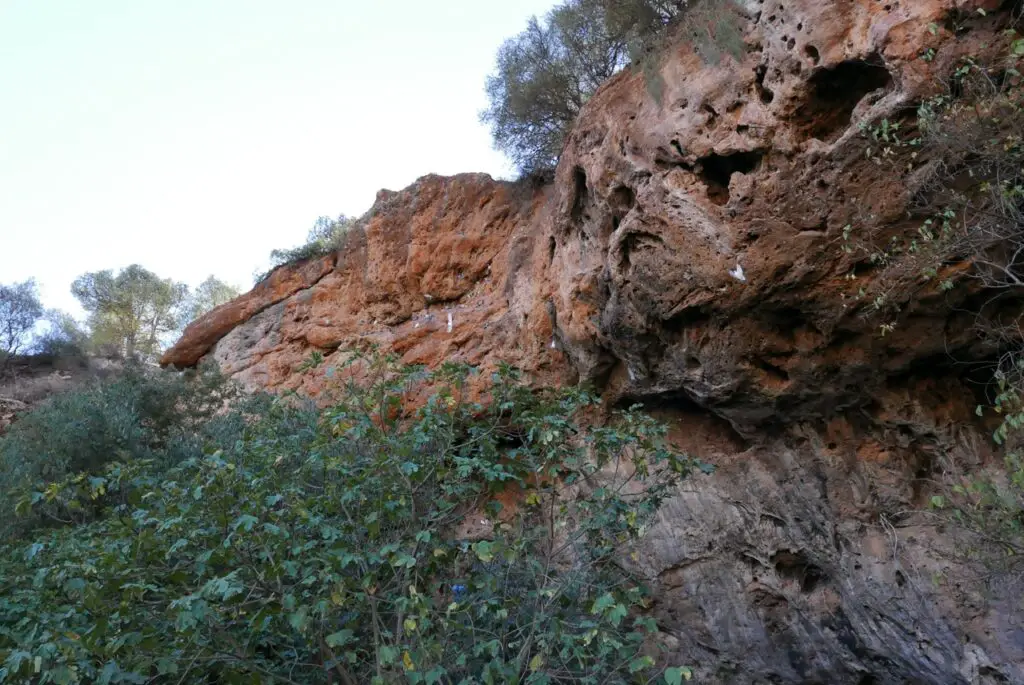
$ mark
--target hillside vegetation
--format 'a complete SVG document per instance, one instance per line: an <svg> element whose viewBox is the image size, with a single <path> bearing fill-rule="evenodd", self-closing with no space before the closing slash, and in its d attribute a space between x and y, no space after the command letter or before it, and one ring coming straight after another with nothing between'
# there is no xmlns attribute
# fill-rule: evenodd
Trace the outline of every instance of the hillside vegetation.
<svg viewBox="0 0 1024 685"><path fill-rule="evenodd" d="M352 366L364 380L339 382L338 399L322 412L296 398L240 397L213 372L176 376L140 371L54 399L17 422L0 444L0 481L19 518L5 518L0 576L0 681L65 683L222 682L462 683L681 682L685 668L660 662L644 584L619 564L678 480L700 465L667 449L663 427L634 410L620 413L604 428L582 419L599 404L581 390L532 392L511 369L498 372L486 407L463 397L464 368L448 367L429 374L382 357L353 357ZM412 413L401 410L409 393L425 383L434 389L426 404ZM215 411L233 397L230 411Z"/></svg>

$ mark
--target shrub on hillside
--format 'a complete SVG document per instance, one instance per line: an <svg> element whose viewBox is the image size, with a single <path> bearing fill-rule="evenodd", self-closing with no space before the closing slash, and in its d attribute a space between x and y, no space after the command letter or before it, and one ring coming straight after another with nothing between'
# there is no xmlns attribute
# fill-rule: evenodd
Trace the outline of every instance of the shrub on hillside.
<svg viewBox="0 0 1024 685"><path fill-rule="evenodd" d="M683 667L657 664L644 586L629 570L628 551L678 480L697 464L666 449L664 428L632 408L605 427L594 427L583 418L598 401L582 390L532 392L509 368L497 373L489 405L470 404L464 395L466 369L450 365L429 376L382 358L355 358L369 382L344 384L336 404L317 415L282 398L250 418L239 436L209 444L201 455L167 466L148 459L122 458L88 479L72 475L43 485L32 508L50 495L87 506L111 491L119 493L97 518L78 526L36 531L0 548L0 584L11 590L0 602L0 674L13 681L103 682L461 683L678 683L689 674ZM423 379L439 388L421 409L408 415L402 408L407 394Z"/></svg>
<svg viewBox="0 0 1024 685"><path fill-rule="evenodd" d="M225 402L235 397L235 389L215 371L183 374L156 371L138 366L129 366L123 373L110 379L93 381L80 388L53 396L18 420L0 442L0 492L11 502L14 490L44 483L57 482L71 474L98 474L111 462L147 460L169 463L200 454L205 442L219 442L237 433L239 426L231 423L231 415L217 417ZM54 506L42 512L66 519L69 514L57 501L51 500Z"/></svg>
<svg viewBox="0 0 1024 685"><path fill-rule="evenodd" d="M72 363L83 361L86 357L90 342L89 332L77 321L71 315L59 310L51 310L46 313L45 317L46 327L36 338L33 342L32 350L33 354L65 359Z"/></svg>

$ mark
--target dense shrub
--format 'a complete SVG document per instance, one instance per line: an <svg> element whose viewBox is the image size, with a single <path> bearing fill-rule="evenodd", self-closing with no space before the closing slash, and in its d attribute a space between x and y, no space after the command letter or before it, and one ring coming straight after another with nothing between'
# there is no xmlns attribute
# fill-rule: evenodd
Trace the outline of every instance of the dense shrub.
<svg viewBox="0 0 1024 685"><path fill-rule="evenodd" d="M594 410L597 400L581 390L531 392L509 368L497 373L489 405L468 403L463 392L467 369L451 366L429 376L386 359L354 357L367 383L345 383L335 405L319 414L284 398L248 416L240 436L208 443L202 454L167 467L150 458L119 458L91 477L72 475L38 486L23 507L40 508L51 497L86 506L116 491L99 517L78 526L40 529L0 548L0 584L10 589L0 601L0 682L339 683L680 683L690 672L658 663L644 585L628 571L628 551L680 477L697 464L666 449L663 427L633 409L622 413L608 427L592 427L581 415ZM424 380L439 388L420 410L408 415L402 408L405 396Z"/></svg>
<svg viewBox="0 0 1024 685"><path fill-rule="evenodd" d="M65 358L72 360L85 360L89 347L89 333L71 315L59 310L51 310L44 315L45 327L35 338L32 345L33 354Z"/></svg>
<svg viewBox="0 0 1024 685"><path fill-rule="evenodd" d="M230 416L215 416L224 403L237 395L235 389L215 371L181 374L130 366L121 374L108 380L96 379L80 389L55 395L16 422L0 442L0 493L12 502L12 491L40 482L56 483L70 474L98 474L109 462L149 460L164 464L201 454L204 440L221 441L230 434ZM39 512L59 519L78 518L78 514L71 515L56 501L55 506Z"/></svg>

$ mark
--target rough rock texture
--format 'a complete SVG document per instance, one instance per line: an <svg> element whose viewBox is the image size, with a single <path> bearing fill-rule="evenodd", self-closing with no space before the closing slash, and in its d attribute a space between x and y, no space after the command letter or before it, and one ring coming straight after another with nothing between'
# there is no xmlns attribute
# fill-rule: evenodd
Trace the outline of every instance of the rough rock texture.
<svg viewBox="0 0 1024 685"><path fill-rule="evenodd" d="M929 500L928 477L943 459L979 464L992 456L971 412L976 401L955 364L989 355L971 331L969 313L983 295L962 278L970 265L951 264L944 275L961 285L945 295L929 282L897 295L899 325L884 337L855 294L879 289L878 273L841 249L843 228L879 242L917 229L915 171L867 159L860 122L908 119L915 103L938 89L957 57L992 41L1004 14L993 0L767 0L748 3L747 56L708 66L684 44L663 58L659 99L640 73L623 72L594 95L577 124L550 185L505 184L481 175L428 176L398 194L382 191L365 227L351 231L345 248L332 257L280 269L253 291L191 325L163 363L187 367L206 357L249 386L320 394L331 382L322 369L296 370L313 350L340 359L351 346L373 341L413 362L464 361L485 366L505 361L527 369L536 383L594 382L612 403L642 399L669 420L683 446L720 466L716 475L693 481L668 505L640 560L661 588L656 615L678 660L711 683L1024 683L1024 635L1017 591L973 585L952 554L953 537L916 512Z"/></svg>

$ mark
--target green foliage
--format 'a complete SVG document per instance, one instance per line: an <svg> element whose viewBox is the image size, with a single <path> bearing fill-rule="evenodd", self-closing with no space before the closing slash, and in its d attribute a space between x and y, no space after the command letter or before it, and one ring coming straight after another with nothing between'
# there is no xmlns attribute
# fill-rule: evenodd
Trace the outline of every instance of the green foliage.
<svg viewBox="0 0 1024 685"><path fill-rule="evenodd" d="M274 268L283 265L327 255L342 249L349 230L357 223L357 219L340 214L336 220L324 215L318 218L308 233L306 243L298 248L275 250L271 252L271 261Z"/></svg>
<svg viewBox="0 0 1024 685"><path fill-rule="evenodd" d="M238 288L223 282L211 275L197 287L189 296L186 304L184 321L191 322L217 307L226 303L236 298L241 294Z"/></svg>
<svg viewBox="0 0 1024 685"><path fill-rule="evenodd" d="M14 502L14 491L39 482L55 483L73 474L98 474L109 462L151 460L161 464L171 463L199 453L204 442L225 429L230 417L214 418L214 413L236 394L235 388L214 370L182 374L132 367L112 380L96 381L78 390L53 396L13 425L0 442L0 493L6 501ZM47 500L51 505L36 512L52 520L81 520L93 513L87 509L70 510L60 498L52 497Z"/></svg>
<svg viewBox="0 0 1024 685"><path fill-rule="evenodd" d="M997 392L989 409L1003 418L993 434L993 441L1005 448L1004 469L988 469L957 473L942 495L932 496L930 504L932 509L946 515L961 528L973 536L973 543L965 548L970 559L982 562L990 579L1019 576L1024 567L1024 439L1024 406L1020 373L1024 370L1024 358L1015 353L1014 369L1001 368L995 373ZM986 409L979 405L977 413L984 416Z"/></svg>
<svg viewBox="0 0 1024 685"><path fill-rule="evenodd" d="M80 525L38 529L0 547L0 584L8 590L0 601L0 682L110 683L117 682L446 683L677 683L691 674L682 667L659 671L648 638L657 628L645 612L648 594L622 562L677 481L698 464L666 448L663 427L632 408L604 427L593 427L580 416L593 410L598 400L582 390L531 391L511 368L499 371L486 407L465 400L467 369L449 365L430 375L385 358L356 356L334 376L368 378L342 384L336 404L318 413L285 397L243 417L241 432L208 443L192 457L174 464L124 455L95 471L36 482L26 494L33 512L56 500L101 510ZM425 381L436 391L415 413L403 410L405 399Z"/></svg>
<svg viewBox="0 0 1024 685"><path fill-rule="evenodd" d="M182 324L183 311L188 295L187 285L168 279L164 279L138 265L130 265L116 274L109 270L83 274L73 282L72 291L90 317L89 321L93 345L99 348L106 348L127 359L154 359L161 351L164 336L178 330Z"/></svg>
<svg viewBox="0 0 1024 685"><path fill-rule="evenodd" d="M57 310L49 310L44 317L46 326L33 342L32 351L36 354L70 358L84 358L89 344L89 333L68 313Z"/></svg>
<svg viewBox="0 0 1024 685"><path fill-rule="evenodd" d="M665 40L672 32L691 42L707 61L717 62L724 50L737 55L745 51L736 5L730 0L706 0L697 3L680 0L567 0L550 11L543 20L532 17L523 32L505 42L498 51L495 72L485 81L489 105L481 114L481 120L490 125L495 146L507 155L523 175L554 168L570 129L584 104L607 79L631 62L639 64L655 97L660 99L661 81L658 59ZM673 26L681 20L678 32Z"/></svg>
<svg viewBox="0 0 1024 685"><path fill-rule="evenodd" d="M44 311L40 300L36 283L31 279L26 281L9 285L0 284L0 371L4 368L7 358L18 353L28 341L37 322L42 318Z"/></svg>

